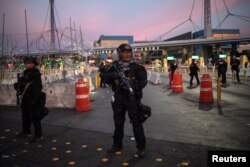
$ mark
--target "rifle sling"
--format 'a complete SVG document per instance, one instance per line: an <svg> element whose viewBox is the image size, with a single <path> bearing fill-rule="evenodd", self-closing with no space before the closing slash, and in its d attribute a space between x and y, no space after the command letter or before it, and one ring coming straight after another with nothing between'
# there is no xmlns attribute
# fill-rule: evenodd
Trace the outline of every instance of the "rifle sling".
<svg viewBox="0 0 250 167"><path fill-rule="evenodd" d="M31 84L33 81L30 82L28 82L25 86L23 93L22 92L20 99L21 97L21 101L28 88Z"/></svg>

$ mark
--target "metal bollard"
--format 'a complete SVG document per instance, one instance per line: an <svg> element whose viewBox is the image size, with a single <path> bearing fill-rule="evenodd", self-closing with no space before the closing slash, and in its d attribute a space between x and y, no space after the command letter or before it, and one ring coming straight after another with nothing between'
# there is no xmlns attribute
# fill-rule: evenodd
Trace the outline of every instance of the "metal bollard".
<svg viewBox="0 0 250 167"><path fill-rule="evenodd" d="M100 77L98 73L96 73L95 78L95 82L96 88L99 88L100 86Z"/></svg>
<svg viewBox="0 0 250 167"><path fill-rule="evenodd" d="M221 82L220 78L217 78L217 105L221 105Z"/></svg>
<svg viewBox="0 0 250 167"><path fill-rule="evenodd" d="M245 85L247 80L246 69L244 69L244 70L244 83Z"/></svg>
<svg viewBox="0 0 250 167"><path fill-rule="evenodd" d="M234 83L236 79L236 73L233 69L232 71L232 82Z"/></svg>

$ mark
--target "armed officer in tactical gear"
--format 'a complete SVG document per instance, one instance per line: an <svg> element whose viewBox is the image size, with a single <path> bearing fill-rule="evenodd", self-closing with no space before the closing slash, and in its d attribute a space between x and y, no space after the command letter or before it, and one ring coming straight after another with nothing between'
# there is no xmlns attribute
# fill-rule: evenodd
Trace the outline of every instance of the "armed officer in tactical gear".
<svg viewBox="0 0 250 167"><path fill-rule="evenodd" d="M113 136L113 145L110 151L113 153L117 151L121 151L123 147L122 141L124 134L124 129L125 115L127 110L131 122L133 127L133 130L136 142L136 146L138 150L137 154L142 158L145 156L145 147L146 143L142 121L140 121L139 108L142 96L142 89L146 86L147 82L147 73L144 67L135 62L132 56L132 49L130 45L126 44L122 44L118 47L117 51L119 55L119 60L113 62L111 66L107 71L105 78L107 84L112 85L112 90L114 91L114 95L112 99L113 116L115 125L115 128Z"/></svg>
<svg viewBox="0 0 250 167"><path fill-rule="evenodd" d="M25 57L24 62L26 68L23 73L21 77L19 78L18 83L14 84L15 89L20 92L21 95L23 95L21 100L22 120L22 132L18 134L18 137L23 137L27 136L31 134L31 122L34 126L34 136L31 140L30 142L34 142L42 138L42 133L41 120L37 118L36 117L36 112L40 104L41 93L42 87L41 73L39 71L35 66L38 65L34 57L29 56Z"/></svg>

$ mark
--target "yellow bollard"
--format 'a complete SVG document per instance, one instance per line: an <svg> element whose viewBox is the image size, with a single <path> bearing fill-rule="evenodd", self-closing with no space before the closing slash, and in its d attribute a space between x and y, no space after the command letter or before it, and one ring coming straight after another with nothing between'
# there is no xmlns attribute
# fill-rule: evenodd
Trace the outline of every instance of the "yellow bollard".
<svg viewBox="0 0 250 167"><path fill-rule="evenodd" d="M236 73L233 69L232 71L232 82L234 83L236 79Z"/></svg>
<svg viewBox="0 0 250 167"><path fill-rule="evenodd" d="M246 69L244 69L244 70L244 83L245 85L247 80Z"/></svg>
<svg viewBox="0 0 250 167"><path fill-rule="evenodd" d="M100 83L101 79L100 75L98 75L98 85L100 88Z"/></svg>
<svg viewBox="0 0 250 167"><path fill-rule="evenodd" d="M99 88L100 86L100 78L98 73L96 73L95 80L96 88Z"/></svg>
<svg viewBox="0 0 250 167"><path fill-rule="evenodd" d="M220 78L217 78L217 105L221 105L221 82Z"/></svg>
<svg viewBox="0 0 250 167"><path fill-rule="evenodd" d="M90 77L87 77L87 86L90 94Z"/></svg>
<svg viewBox="0 0 250 167"><path fill-rule="evenodd" d="M215 72L215 79L218 80L218 73L216 69Z"/></svg>

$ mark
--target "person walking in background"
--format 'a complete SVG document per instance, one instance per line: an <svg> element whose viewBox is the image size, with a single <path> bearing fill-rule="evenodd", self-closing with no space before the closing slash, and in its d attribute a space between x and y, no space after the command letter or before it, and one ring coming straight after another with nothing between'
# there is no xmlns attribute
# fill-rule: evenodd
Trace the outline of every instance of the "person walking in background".
<svg viewBox="0 0 250 167"><path fill-rule="evenodd" d="M170 62L170 66L168 70L169 74L169 88L172 88L173 81L173 77L176 70L178 66L177 64L172 62L171 64Z"/></svg>
<svg viewBox="0 0 250 167"><path fill-rule="evenodd" d="M222 80L221 81L223 85L226 85L226 78L227 66L227 62L222 58L220 58L216 64L216 67L218 71L218 76L219 78L222 77Z"/></svg>
<svg viewBox="0 0 250 167"><path fill-rule="evenodd" d="M100 75L99 73L100 79L100 87L103 88L101 87L105 88L106 87L104 79L105 71L105 67L103 62L101 62L99 69Z"/></svg>
<svg viewBox="0 0 250 167"><path fill-rule="evenodd" d="M122 150L123 146L124 126L126 111L127 111L132 125L135 138L136 144L138 150L137 155L142 158L145 156L145 151L146 141L143 127L142 123L140 119L139 111L139 107L141 103L142 93L142 89L146 86L147 82L147 73L145 68L141 65L134 61L132 57L132 49L130 45L126 44L121 44L117 49L119 56L119 60L112 63L111 67L107 70L105 81L106 79L107 84L112 85L112 90L114 91L114 95L111 102L113 111L113 115L115 127L113 138L113 143L112 147L108 152L114 153Z"/></svg>
<svg viewBox="0 0 250 167"><path fill-rule="evenodd" d="M236 58L234 54L232 57L231 64L230 62L231 66L232 73L234 73L235 71L236 75L236 77L239 84L240 82L239 74L240 70L239 68L240 62L237 58L236 60Z"/></svg>
<svg viewBox="0 0 250 167"><path fill-rule="evenodd" d="M193 83L193 79L195 76L196 80L198 86L200 83L198 75L199 70L200 70L196 63L196 60L194 59L192 59L192 62L189 67L190 73L189 74L191 78L190 79L190 87L192 87Z"/></svg>
<svg viewBox="0 0 250 167"><path fill-rule="evenodd" d="M21 102L22 118L22 132L21 132L16 136L19 137L25 137L29 135L31 135L31 123L33 124L34 128L34 135L30 142L35 142L38 140L42 139L42 134L41 119L37 117L37 113L39 108L41 105L41 95L42 85L41 74L39 70L34 66L38 65L34 57L28 56L24 59L25 68L26 68L23 73L19 80L18 84L15 83L14 86L17 91L18 88L22 96Z"/></svg>

